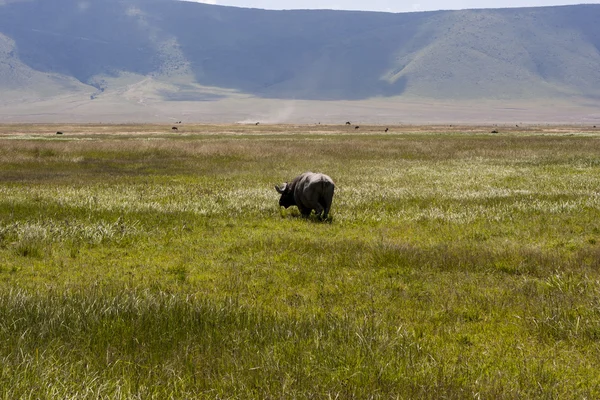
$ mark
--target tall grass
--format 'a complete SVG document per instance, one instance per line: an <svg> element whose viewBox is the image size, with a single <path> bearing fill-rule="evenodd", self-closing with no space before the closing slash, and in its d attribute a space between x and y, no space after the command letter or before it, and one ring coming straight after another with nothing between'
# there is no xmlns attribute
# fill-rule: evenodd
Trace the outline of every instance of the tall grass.
<svg viewBox="0 0 600 400"><path fill-rule="evenodd" d="M184 137L162 132L163 127L71 127L80 133L54 140L41 132L48 127L15 126L0 139L0 387L4 398L595 398L599 395L600 280L598 136L571 128L547 128L493 135L467 128L444 132L439 127L392 129L393 134L382 135L375 126L355 135L337 127L189 127ZM294 211L279 212L274 186L306 170L327 172L337 184L330 224L299 218Z"/></svg>

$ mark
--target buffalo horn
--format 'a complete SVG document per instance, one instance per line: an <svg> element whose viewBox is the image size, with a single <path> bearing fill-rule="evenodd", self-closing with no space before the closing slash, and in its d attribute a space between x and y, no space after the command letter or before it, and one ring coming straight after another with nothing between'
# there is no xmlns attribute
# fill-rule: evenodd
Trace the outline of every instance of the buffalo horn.
<svg viewBox="0 0 600 400"><path fill-rule="evenodd" d="M287 183L284 183L282 187L280 187L276 185L275 187L278 193L283 194L287 187Z"/></svg>

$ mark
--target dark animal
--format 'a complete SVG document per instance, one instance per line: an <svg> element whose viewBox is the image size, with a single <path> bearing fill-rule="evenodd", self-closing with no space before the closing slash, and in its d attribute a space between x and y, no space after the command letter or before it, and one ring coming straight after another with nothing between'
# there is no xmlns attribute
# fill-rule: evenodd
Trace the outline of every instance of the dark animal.
<svg viewBox="0 0 600 400"><path fill-rule="evenodd" d="M359 129L359 126L355 126L355 129Z"/></svg>
<svg viewBox="0 0 600 400"><path fill-rule="evenodd" d="M258 126L260 123L261 122L256 122L255 126L256 124Z"/></svg>
<svg viewBox="0 0 600 400"><path fill-rule="evenodd" d="M389 128L386 128L385 130L386 134L389 130Z"/></svg>
<svg viewBox="0 0 600 400"><path fill-rule="evenodd" d="M57 131L56 133L57 135L61 135L64 133L60 131Z"/></svg>
<svg viewBox="0 0 600 400"><path fill-rule="evenodd" d="M351 125L351 123L352 122L348 121L347 120L346 125Z"/></svg>
<svg viewBox="0 0 600 400"><path fill-rule="evenodd" d="M493 130L493 131L490 132L493 133L495 134L499 132L497 130Z"/></svg>
<svg viewBox="0 0 600 400"><path fill-rule="evenodd" d="M172 127L172 130L178 130L178 128L176 127Z"/></svg>
<svg viewBox="0 0 600 400"><path fill-rule="evenodd" d="M297 177L290 183L286 183L281 187L275 186L277 192L281 194L279 205L287 208L291 206L297 206L303 217L308 217L313 209L316 215L323 220L326 219L330 210L334 194L335 184L329 176L319 173L305 172Z"/></svg>

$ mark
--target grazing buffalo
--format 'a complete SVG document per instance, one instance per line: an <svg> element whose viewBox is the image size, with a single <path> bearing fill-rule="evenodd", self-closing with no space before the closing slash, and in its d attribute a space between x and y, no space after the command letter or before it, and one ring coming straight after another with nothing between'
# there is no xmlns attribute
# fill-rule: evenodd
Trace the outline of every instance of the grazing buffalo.
<svg viewBox="0 0 600 400"><path fill-rule="evenodd" d="M319 173L305 172L297 177L290 183L286 183L281 187L275 186L277 192L281 194L279 205L287 208L291 206L297 206L299 210L304 217L308 217L313 209L316 215L322 219L326 219L330 210L333 198L335 185L331 178L324 174Z"/></svg>
<svg viewBox="0 0 600 400"><path fill-rule="evenodd" d="M347 120L346 125L351 125L351 123L352 122L348 121Z"/></svg>
<svg viewBox="0 0 600 400"><path fill-rule="evenodd" d="M178 130L178 128L176 127L172 127L172 130Z"/></svg>

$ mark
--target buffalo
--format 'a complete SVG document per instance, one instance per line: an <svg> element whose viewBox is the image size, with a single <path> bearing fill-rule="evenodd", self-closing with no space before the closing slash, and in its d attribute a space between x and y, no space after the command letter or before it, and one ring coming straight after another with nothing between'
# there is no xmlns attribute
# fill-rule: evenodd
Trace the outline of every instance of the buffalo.
<svg viewBox="0 0 600 400"><path fill-rule="evenodd" d="M276 191L281 194L279 205L287 208L291 206L297 206L303 217L308 217L314 209L316 214L322 220L327 219L331 206L333 198L335 186L334 182L329 176L319 173L305 172L297 177L290 183L286 183L281 187L275 186Z"/></svg>

